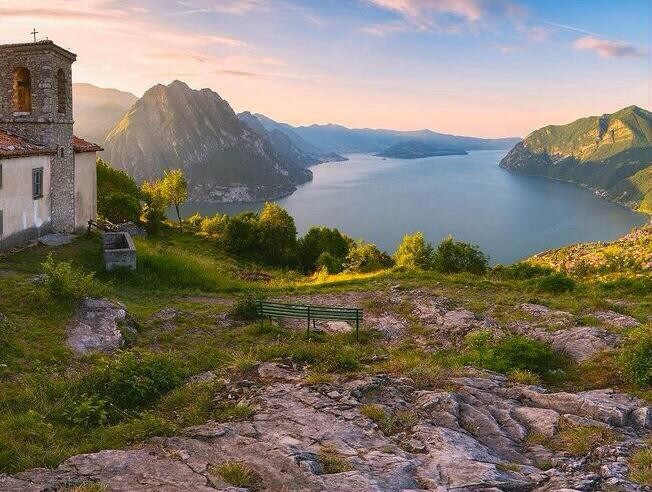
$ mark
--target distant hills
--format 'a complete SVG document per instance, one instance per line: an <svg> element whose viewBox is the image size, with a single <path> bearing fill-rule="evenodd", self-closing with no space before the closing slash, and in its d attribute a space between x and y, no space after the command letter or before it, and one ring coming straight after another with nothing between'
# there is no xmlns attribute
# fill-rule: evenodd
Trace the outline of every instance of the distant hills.
<svg viewBox="0 0 652 492"><path fill-rule="evenodd" d="M75 83L73 87L73 96L75 127L75 131L77 135L90 141L102 144L107 135L127 111L138 99L134 94L113 89L106 89L83 83Z"/></svg>
<svg viewBox="0 0 652 492"><path fill-rule="evenodd" d="M325 125L300 126L296 127L277 122L261 114L255 114L267 129L276 128L286 131L291 131L304 140L317 147L330 151L344 154L349 153L377 153L399 143L409 141L418 141L442 148L466 150L486 150L507 149L519 142L521 138L507 138L489 139L452 135L434 132L430 130L402 131L379 129L351 129L343 126L331 124Z"/></svg>
<svg viewBox="0 0 652 492"><path fill-rule="evenodd" d="M464 155L468 154L465 150L449 148L445 148L425 142L416 140L408 140L410 141L400 142L391 146L383 151L374 155L381 157L404 159L414 159L438 156L457 155Z"/></svg>
<svg viewBox="0 0 652 492"><path fill-rule="evenodd" d="M514 147L500 163L501 167L520 174L543 176L573 182L590 188L608 198L638 210L652 213L652 113L637 106L630 106L614 113L583 118L569 124L547 126L533 132Z"/></svg>
<svg viewBox="0 0 652 492"><path fill-rule="evenodd" d="M148 90L117 123L105 139L105 158L115 166L125 170L138 180L159 178L165 169L181 167L188 177L191 199L205 201L256 201L276 198L293 192L297 185L309 181L313 175L299 159L290 159L277 151L269 139L255 131L238 117L226 101L210 89L192 90L184 82L176 81L168 85L157 85Z"/></svg>

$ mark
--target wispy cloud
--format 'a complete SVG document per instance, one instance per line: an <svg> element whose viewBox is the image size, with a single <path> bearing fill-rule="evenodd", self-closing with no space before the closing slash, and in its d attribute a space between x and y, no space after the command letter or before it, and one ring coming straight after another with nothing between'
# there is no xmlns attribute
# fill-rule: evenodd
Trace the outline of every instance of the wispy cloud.
<svg viewBox="0 0 652 492"><path fill-rule="evenodd" d="M482 26L485 21L492 17L518 18L527 14L524 8L509 0L365 0L371 5L398 15L403 24L395 22L379 25L372 25L364 30L369 33L381 35L411 29L449 33L459 32L465 28Z"/></svg>
<svg viewBox="0 0 652 492"><path fill-rule="evenodd" d="M603 58L620 58L633 57L640 58L646 54L640 49L633 45L618 41L611 40L591 35L587 35L576 40L573 45L576 50L581 51L590 51L594 52Z"/></svg>

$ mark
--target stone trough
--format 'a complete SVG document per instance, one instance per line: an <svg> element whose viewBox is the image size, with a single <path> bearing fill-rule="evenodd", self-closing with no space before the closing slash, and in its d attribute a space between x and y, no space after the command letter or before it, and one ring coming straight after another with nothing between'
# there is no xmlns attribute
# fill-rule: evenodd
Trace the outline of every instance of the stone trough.
<svg viewBox="0 0 652 492"><path fill-rule="evenodd" d="M111 271L117 268L124 268L132 270L136 270L136 249L132 238L130 234L125 232L107 232L103 234L103 254L106 271Z"/></svg>

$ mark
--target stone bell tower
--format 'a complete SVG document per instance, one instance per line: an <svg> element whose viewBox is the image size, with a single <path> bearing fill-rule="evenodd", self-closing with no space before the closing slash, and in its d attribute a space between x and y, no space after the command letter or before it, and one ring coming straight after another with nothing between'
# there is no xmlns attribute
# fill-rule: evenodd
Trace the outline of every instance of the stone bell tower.
<svg viewBox="0 0 652 492"><path fill-rule="evenodd" d="M32 43L0 45L0 129L24 138L54 151L51 161L51 205L53 230L60 232L73 232L75 225L75 156L73 146L72 65L77 56L47 40Z"/></svg>

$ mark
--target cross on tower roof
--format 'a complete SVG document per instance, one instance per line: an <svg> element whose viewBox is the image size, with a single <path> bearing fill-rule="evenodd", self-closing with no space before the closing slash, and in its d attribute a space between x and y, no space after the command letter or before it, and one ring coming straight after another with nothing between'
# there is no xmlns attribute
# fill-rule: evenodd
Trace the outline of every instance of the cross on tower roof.
<svg viewBox="0 0 652 492"><path fill-rule="evenodd" d="M36 34L40 33L34 28L33 27L33 31L29 34L32 34L34 38L34 42L35 44L37 40L36 38Z"/></svg>

